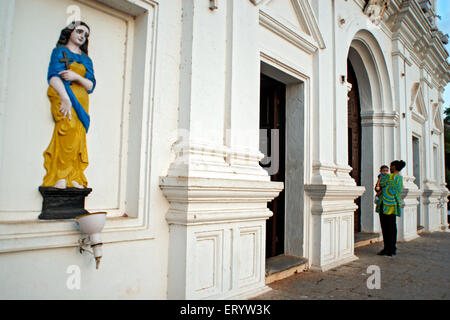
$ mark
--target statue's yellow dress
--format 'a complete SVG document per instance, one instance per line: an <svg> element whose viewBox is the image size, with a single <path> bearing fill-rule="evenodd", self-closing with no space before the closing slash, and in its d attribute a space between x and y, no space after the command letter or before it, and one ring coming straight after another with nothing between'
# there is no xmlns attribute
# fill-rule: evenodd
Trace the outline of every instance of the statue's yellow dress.
<svg viewBox="0 0 450 320"><path fill-rule="evenodd" d="M86 131L72 106L70 121L67 115L64 119L62 114L59 109L62 102L59 95L52 86L49 86L47 94L51 103L51 111L55 122L55 126L50 144L44 153L44 166L47 172L43 180L42 186L47 187L53 187L58 180L65 179L68 187L73 187L72 181L75 181L86 188L88 184L84 171L88 165L88 158L86 140ZM86 112L89 113L89 95L85 88L77 83L73 82L70 87L79 102ZM85 78L86 70L85 65L75 62L70 65L70 69Z"/></svg>

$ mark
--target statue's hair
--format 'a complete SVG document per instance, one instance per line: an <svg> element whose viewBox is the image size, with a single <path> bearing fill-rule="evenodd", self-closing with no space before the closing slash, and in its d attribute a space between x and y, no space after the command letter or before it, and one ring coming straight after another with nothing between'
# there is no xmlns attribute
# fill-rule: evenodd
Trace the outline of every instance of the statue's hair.
<svg viewBox="0 0 450 320"><path fill-rule="evenodd" d="M75 29L77 26L82 25L86 27L90 31L89 27L85 22L81 21L73 21L72 23L67 26L61 31L60 36L57 42L56 47L58 47L63 46L67 44L70 38L71 34ZM89 40L90 39L86 38L84 44L80 46L80 50L87 55L88 55L88 48Z"/></svg>

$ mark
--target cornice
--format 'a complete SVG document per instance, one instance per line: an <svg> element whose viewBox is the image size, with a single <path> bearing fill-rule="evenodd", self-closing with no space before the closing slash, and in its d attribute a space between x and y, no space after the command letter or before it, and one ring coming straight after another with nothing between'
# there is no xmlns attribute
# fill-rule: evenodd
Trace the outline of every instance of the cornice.
<svg viewBox="0 0 450 320"><path fill-rule="evenodd" d="M305 34L301 34L295 31L291 28L283 24L279 21L267 13L260 9L259 21L260 25L264 27L273 32L292 44L301 49L311 54L315 53L319 47L311 37Z"/></svg>
<svg viewBox="0 0 450 320"><path fill-rule="evenodd" d="M361 115L361 124L363 127L372 126L390 127L394 127L398 125L399 116L397 112L381 112L370 111L366 112L362 112Z"/></svg>
<svg viewBox="0 0 450 320"><path fill-rule="evenodd" d="M244 221L264 219L269 218L272 214L267 208L267 202L271 201L280 193L284 186L283 182L209 178L183 177L169 177L160 177L160 186L165 196L168 200L170 204L170 209L166 215L166 219L169 224L193 225L235 221Z"/></svg>
<svg viewBox="0 0 450 320"><path fill-rule="evenodd" d="M403 45L410 53L410 58L419 68L424 69L434 78L430 81L438 87L445 86L450 79L449 66L447 60L449 55L441 41L439 35L439 31L432 30L432 26L421 9L416 0L404 0L401 5L394 23L392 27L393 35L393 40L400 41ZM391 4L395 2L391 0Z"/></svg>
<svg viewBox="0 0 450 320"><path fill-rule="evenodd" d="M365 187L359 186L317 184L311 184L309 185L305 185L305 191L312 200L311 213L314 215L325 215L351 212L357 209L357 205L355 204L354 200L362 195L365 191Z"/></svg>

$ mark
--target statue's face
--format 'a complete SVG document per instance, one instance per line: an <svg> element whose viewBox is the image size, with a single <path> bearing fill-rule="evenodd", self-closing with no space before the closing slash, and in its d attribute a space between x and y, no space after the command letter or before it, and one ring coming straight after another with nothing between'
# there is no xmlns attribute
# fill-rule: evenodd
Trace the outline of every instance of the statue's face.
<svg viewBox="0 0 450 320"><path fill-rule="evenodd" d="M70 41L77 45L78 47L84 44L89 35L89 30L86 26L82 25L79 25L73 30L70 37Z"/></svg>

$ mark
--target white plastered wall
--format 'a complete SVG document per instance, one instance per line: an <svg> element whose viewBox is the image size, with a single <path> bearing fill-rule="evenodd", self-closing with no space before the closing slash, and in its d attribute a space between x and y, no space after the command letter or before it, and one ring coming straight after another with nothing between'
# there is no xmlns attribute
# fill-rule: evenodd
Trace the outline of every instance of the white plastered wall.
<svg viewBox="0 0 450 320"><path fill-rule="evenodd" d="M164 216L168 206L159 186L159 175L167 170L172 156L170 146L176 139L180 41L159 41L160 37L180 40L181 10L179 2L129 1L125 0L109 1L107 7L100 1L39 1L16 0L0 2L0 11L7 13L8 19L2 19L2 31L5 36L0 49L0 60L7 73L2 75L0 86L3 94L0 103L0 129L1 133L0 158L2 177L6 171L9 179L2 179L1 195L10 194L9 198L0 202L0 279L1 285L0 297L6 299L166 299L167 293L168 227ZM65 12L69 4L81 7L81 16L91 27L90 55L93 60L98 87L91 97L92 127L87 136L90 165L86 174L93 191L86 203L87 209L108 211L108 218L103 233L103 256L100 269L96 270L92 255L78 253L77 244L80 235L74 220L38 221L41 203L37 189L44 175L42 154L49 141L53 125L46 96L46 75L50 53L69 14ZM81 277L80 290L70 290L66 285L69 278L68 269L72 264L79 267ZM16 84L21 82L27 86L25 96ZM104 93L113 87L111 100ZM27 77L20 79L24 74L22 67L27 69ZM27 33L31 42L25 43ZM32 36L37 30L40 36Z"/></svg>

